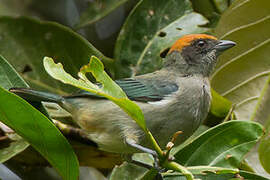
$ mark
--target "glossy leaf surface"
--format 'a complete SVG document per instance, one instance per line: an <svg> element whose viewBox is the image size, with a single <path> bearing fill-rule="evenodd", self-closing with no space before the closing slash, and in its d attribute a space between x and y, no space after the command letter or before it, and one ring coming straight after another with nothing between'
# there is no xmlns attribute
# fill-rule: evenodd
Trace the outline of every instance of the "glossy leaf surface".
<svg viewBox="0 0 270 180"><path fill-rule="evenodd" d="M51 121L25 101L13 94L1 88L0 89L0 101L6 103L0 103L0 121L4 123L14 130L15 132L26 140L38 151L44 156L59 173L63 179L77 179L79 171L78 168L78 162L76 156L68 142L56 127L52 123Z"/></svg>
<svg viewBox="0 0 270 180"><path fill-rule="evenodd" d="M220 167L233 168L238 168L239 165L248 151L254 146L263 133L262 128L258 123L251 122L245 121L228 121L230 122L223 123L208 130L196 138L191 142L181 149L174 155L177 162L185 166L198 166L203 165Z"/></svg>

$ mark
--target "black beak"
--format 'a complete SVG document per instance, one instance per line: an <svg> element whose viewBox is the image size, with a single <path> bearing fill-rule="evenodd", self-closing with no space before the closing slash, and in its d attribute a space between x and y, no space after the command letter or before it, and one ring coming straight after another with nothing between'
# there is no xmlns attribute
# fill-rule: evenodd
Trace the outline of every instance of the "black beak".
<svg viewBox="0 0 270 180"><path fill-rule="evenodd" d="M220 53L236 45L236 43L232 41L226 40L220 40L219 42L215 47L216 50Z"/></svg>

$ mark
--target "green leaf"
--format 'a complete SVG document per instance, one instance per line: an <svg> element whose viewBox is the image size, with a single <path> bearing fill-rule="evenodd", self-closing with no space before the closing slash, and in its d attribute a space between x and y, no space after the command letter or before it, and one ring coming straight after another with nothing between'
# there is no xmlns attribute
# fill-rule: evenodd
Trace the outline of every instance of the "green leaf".
<svg viewBox="0 0 270 180"><path fill-rule="evenodd" d="M200 26L209 22L204 17L199 14L192 12L191 3L187 0L178 1L170 0L166 1L162 0L147 0L145 1L141 0L135 7L130 14L121 30L116 43L115 52L116 65L117 69L116 74L117 78L130 76L132 74L142 74L152 72L161 67L164 56L167 48L171 46L177 39L183 35L191 33L200 33L205 32L209 29Z"/></svg>
<svg viewBox="0 0 270 180"><path fill-rule="evenodd" d="M58 80L66 84L69 84L98 95L103 96L112 101L124 110L131 118L135 120L138 125L146 132L146 127L143 114L139 106L127 98L126 94L122 90L107 74L104 70L102 62L96 57L92 56L88 65L82 67L80 72L78 73L79 79L73 78L70 74L66 73L61 63L55 64L52 58L44 57L44 66L49 75ZM87 79L86 73L92 73L96 80L102 84L102 87L97 86L99 85L94 84Z"/></svg>
<svg viewBox="0 0 270 180"><path fill-rule="evenodd" d="M29 142L34 148L42 154L59 173L63 179L77 179L79 171L78 166L78 162L76 156L68 142L51 121L25 101L19 97L1 88L0 89L0 102L6 102L4 103L0 103L0 121L4 123L15 131L19 135Z"/></svg>
<svg viewBox="0 0 270 180"><path fill-rule="evenodd" d="M223 14L219 23L216 29L217 36L221 38L235 41L237 45L222 55L219 59L219 63L212 77L211 83L213 89L236 105L234 112L238 119L250 119L256 105L258 98L265 83L268 78L270 71L269 57L270 53L269 49L270 47L270 23L270 1L263 1L251 0L247 1L241 0L235 0L232 6ZM257 12L251 14L249 12ZM247 19L247 14L249 15Z"/></svg>
<svg viewBox="0 0 270 180"><path fill-rule="evenodd" d="M8 147L0 148L0 163L2 163L8 160L14 156L20 153L26 149L29 145L24 139L20 138L19 139L15 141L10 143L9 145L8 143Z"/></svg>
<svg viewBox="0 0 270 180"><path fill-rule="evenodd" d="M44 70L42 63L43 56L49 56L53 57L58 61L63 62L70 73L75 75L83 64L87 64L90 56L94 55L104 60L105 65L109 65L111 61L95 48L85 39L65 26L52 22L40 21L23 17L16 18L8 17L0 17L0 54L6 57L9 61L28 83L32 88L55 92L62 94L72 91L71 87L68 87L57 81L50 79L48 75Z"/></svg>
<svg viewBox="0 0 270 180"><path fill-rule="evenodd" d="M152 168L148 171L146 171L148 172L144 174L142 178L141 176L141 180L146 180L155 179L158 173L158 170L157 169L153 167L154 168Z"/></svg>
<svg viewBox="0 0 270 180"><path fill-rule="evenodd" d="M26 83L20 76L16 71L7 61L4 57L0 55L0 86L5 89L9 89L13 87L29 87Z"/></svg>
<svg viewBox="0 0 270 180"><path fill-rule="evenodd" d="M245 121L231 121L224 123L210 129L205 132L190 143L181 149L175 154L176 162L177 162L185 166L195 166L202 165L223 167L230 168L237 168L247 152L254 146L263 133L262 128L258 123L251 122Z"/></svg>
<svg viewBox="0 0 270 180"><path fill-rule="evenodd" d="M270 1L244 0L235 0L231 7L223 14L215 32L221 39L229 39L234 41L238 44L233 48L221 56L219 60L220 62L215 73L213 74L211 84L214 89L223 96L231 101L235 104L235 108L234 113L238 119L253 119L258 105L258 100L261 96L262 90L265 86L268 80L270 72L269 55L270 57L270 31L268 30L270 27L270 17L269 13L270 5ZM261 174L267 174L260 165L256 148L246 157L249 165L257 172ZM258 122L268 121L262 117L255 119L260 121ZM257 12L251 14L249 12Z"/></svg>
<svg viewBox="0 0 270 180"><path fill-rule="evenodd" d="M239 171L238 169L224 168L219 167L201 166L192 166L187 168L195 177L195 178L203 180L212 180L216 179L221 180L227 180L238 177L242 177L246 180L270 180L268 179L263 177L252 173L243 171ZM143 168L129 163L125 163L120 166L115 168L114 169L110 178L110 180L116 180L120 179L122 180L139 179L145 176L142 175L154 173L152 172L154 171L149 171L148 170L146 174L146 169ZM186 180L186 177L180 173L174 172L165 172L167 173L163 173L163 178L166 180Z"/></svg>
<svg viewBox="0 0 270 180"><path fill-rule="evenodd" d="M212 98L210 112L214 115L218 117L226 117L226 116L230 110L232 106L232 102L231 102L217 93L214 89L211 89L211 92Z"/></svg>
<svg viewBox="0 0 270 180"><path fill-rule="evenodd" d="M234 176L239 173L239 170L235 169L225 168L218 167L202 166L194 166L190 167L187 167L187 169L195 176L196 180L197 178L203 180L212 180L216 179L221 180L227 180L232 177L236 177ZM184 176L182 174L178 173L164 173L163 177L164 177L165 180L185 180Z"/></svg>
<svg viewBox="0 0 270 180"><path fill-rule="evenodd" d="M110 177L110 180L119 180L117 179L125 180L136 179L149 178L145 180L149 180L150 177L155 176L155 175L157 172L151 169L149 172L146 168L130 163L126 162L121 165L114 168ZM132 159L152 166L154 161L152 155L145 153L135 153L134 155L133 153Z"/></svg>
<svg viewBox="0 0 270 180"><path fill-rule="evenodd" d="M230 3L230 0L203 0L205 1L197 0L191 0L192 4L192 6L196 12L200 13L201 14L207 18L210 22L208 26L209 27L215 27L217 23L219 20L220 16L228 7Z"/></svg>
<svg viewBox="0 0 270 180"><path fill-rule="evenodd" d="M18 87L28 87L28 86L24 81L17 73L11 65L0 55L0 86L6 89L17 86ZM20 137L14 139L14 142L12 142L6 147L0 149L0 163L2 163L8 160L19 153L26 149L29 145L27 142Z"/></svg>
<svg viewBox="0 0 270 180"><path fill-rule="evenodd" d="M200 168L202 167L190 167L192 168L188 168L194 175L196 179L205 180L217 180L215 179L222 180L238 180L242 179L247 180L270 180L268 179L253 173L243 171L237 172L232 172L232 170L228 169L227 171L226 169L222 170L221 168L214 168L211 170L211 168L209 167L206 167L202 169L201 170L205 170L201 172L197 172L195 171L200 170ZM164 180L186 180L186 178L182 175L178 173L170 173L172 174L167 174L164 176ZM219 173L215 173L211 171L213 171L217 171ZM210 170L210 171L206 170L209 168ZM220 170L222 171L219 172L219 169Z"/></svg>
<svg viewBox="0 0 270 180"><path fill-rule="evenodd" d="M88 4L88 8L80 15L80 19L78 24L74 27L77 28L82 28L95 22L99 20L107 15L121 5L127 1L128 0L101 0L97 1L89 1Z"/></svg>
<svg viewBox="0 0 270 180"><path fill-rule="evenodd" d="M259 153L259 158L262 165L265 170L269 173L270 173L270 163L269 161L270 157L269 152L270 154L270 146L269 131L268 131L266 136L264 136L260 143L258 151Z"/></svg>
<svg viewBox="0 0 270 180"><path fill-rule="evenodd" d="M270 76L265 84L265 85L259 98L254 112L251 118L251 120L258 122L260 122L265 128L265 134L261 140L261 141L256 150L256 151L252 153L260 156L259 157L260 162L256 159L252 159L251 160L252 156L247 157L249 161L253 160L253 165L256 161L259 164L261 161L262 166L269 174L270 170L270 154L269 156L270 148L270 142L269 138L270 128L270 114L268 108L269 110L270 102L270 86L269 88L270 82Z"/></svg>
<svg viewBox="0 0 270 180"><path fill-rule="evenodd" d="M143 176L146 171L146 169L142 167L140 167L130 163L124 162L123 164L114 168L110 177L110 180L123 180L138 179Z"/></svg>

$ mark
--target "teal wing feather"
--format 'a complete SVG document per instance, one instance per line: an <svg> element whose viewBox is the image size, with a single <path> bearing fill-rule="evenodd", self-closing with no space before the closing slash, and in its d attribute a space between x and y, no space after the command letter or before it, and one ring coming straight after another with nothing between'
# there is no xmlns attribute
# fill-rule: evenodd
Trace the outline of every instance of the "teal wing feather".
<svg viewBox="0 0 270 180"><path fill-rule="evenodd" d="M144 102L155 101L159 101L170 94L177 91L179 87L174 83L169 83L171 82L157 80L153 81L153 80L138 79L126 78L128 79L118 80L114 81L121 87L128 97L130 99L136 101ZM80 92L69 97L80 97L99 98L103 98L92 93L84 91L80 91Z"/></svg>

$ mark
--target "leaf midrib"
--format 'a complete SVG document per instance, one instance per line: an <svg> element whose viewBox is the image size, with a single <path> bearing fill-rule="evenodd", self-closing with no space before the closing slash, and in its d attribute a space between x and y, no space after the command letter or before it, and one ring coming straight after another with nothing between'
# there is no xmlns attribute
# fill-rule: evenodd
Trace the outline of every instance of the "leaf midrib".
<svg viewBox="0 0 270 180"><path fill-rule="evenodd" d="M215 137L228 130L232 128L234 128L234 126L238 126L240 124L236 123L238 124L235 124L226 128L221 131L220 131L213 136L212 136L209 138L197 148L196 149L189 158L186 162L185 165L189 165L188 164L193 158L197 152L200 152L200 149L211 140L215 138Z"/></svg>

